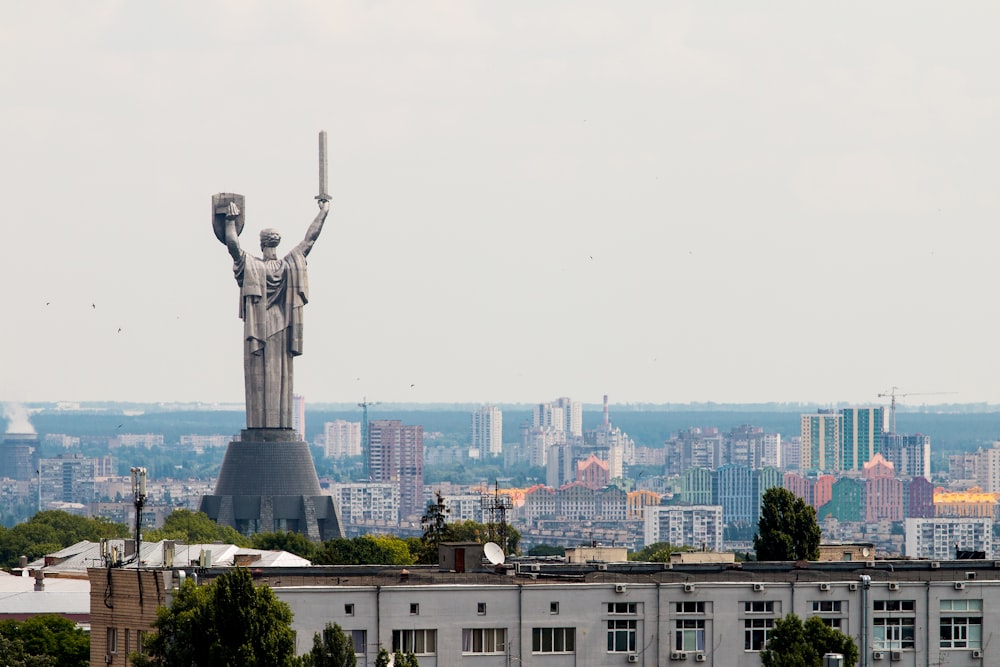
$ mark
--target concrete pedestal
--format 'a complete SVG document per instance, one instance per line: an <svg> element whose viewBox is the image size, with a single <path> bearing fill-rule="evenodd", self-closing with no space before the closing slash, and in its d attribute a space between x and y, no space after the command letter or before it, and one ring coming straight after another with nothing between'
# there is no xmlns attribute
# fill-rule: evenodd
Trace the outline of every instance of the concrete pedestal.
<svg viewBox="0 0 1000 667"><path fill-rule="evenodd" d="M203 496L200 509L220 525L229 525L244 534L287 530L300 533L315 541L322 541L343 536L341 525L331 497L322 494L309 447L306 442L297 440L293 429L244 429L240 440L233 440L228 446L220 471L214 495Z"/></svg>

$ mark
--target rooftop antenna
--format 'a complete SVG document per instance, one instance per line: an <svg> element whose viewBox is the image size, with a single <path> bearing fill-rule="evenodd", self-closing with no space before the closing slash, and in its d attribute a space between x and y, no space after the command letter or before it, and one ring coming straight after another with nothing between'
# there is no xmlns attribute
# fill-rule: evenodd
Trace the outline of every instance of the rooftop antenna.
<svg viewBox="0 0 1000 667"><path fill-rule="evenodd" d="M138 560L141 548L141 532L142 510L147 496L146 489L146 481L147 471L145 467L133 467L130 469L132 480L132 485L133 497L135 508L135 552L133 560Z"/></svg>

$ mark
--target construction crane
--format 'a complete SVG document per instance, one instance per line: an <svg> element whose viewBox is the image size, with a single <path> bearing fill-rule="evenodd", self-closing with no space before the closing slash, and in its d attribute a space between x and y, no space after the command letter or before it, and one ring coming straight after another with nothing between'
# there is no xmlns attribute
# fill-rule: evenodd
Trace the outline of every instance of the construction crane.
<svg viewBox="0 0 1000 667"><path fill-rule="evenodd" d="M363 397L362 402L356 404L363 409L362 428L362 449L363 481L370 481L370 473L368 460L370 443L368 441L369 428L368 413L368 407L380 404L380 401L368 402L367 397Z"/></svg>
<svg viewBox="0 0 1000 667"><path fill-rule="evenodd" d="M936 395L953 394L958 392L919 392L897 393L898 387L894 385L891 389L877 395L879 397L890 397L891 429L893 434L897 434L896 425L896 415L897 397Z"/></svg>

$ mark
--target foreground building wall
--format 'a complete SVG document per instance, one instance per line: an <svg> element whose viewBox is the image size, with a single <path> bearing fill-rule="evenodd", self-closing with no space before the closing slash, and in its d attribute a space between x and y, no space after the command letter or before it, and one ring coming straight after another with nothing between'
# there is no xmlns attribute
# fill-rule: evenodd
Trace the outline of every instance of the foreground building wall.
<svg viewBox="0 0 1000 667"><path fill-rule="evenodd" d="M256 576L258 583L266 583L293 609L298 653L309 651L313 635L330 622L338 623L354 640L359 665L373 666L378 647L415 651L422 667L534 665L540 666L677 665L683 662L730 667L758 667L762 648L776 620L792 611L804 619L816 615L855 638L870 666L926 667L1000 664L1000 647L989 639L1000 618L1000 570L993 561L895 562L872 561L829 563L661 564L619 563L576 565L523 563L505 572L438 572L437 568L349 567L278 568ZM111 622L121 643L125 632L141 627L128 614L149 620L155 591L171 589L167 572L161 571L160 590L152 583L153 572L115 571L109 597L103 570L91 570L94 665L103 663ZM225 569L201 570L201 582L218 575ZM136 605L142 581L146 605ZM99 611L108 601L111 611Z"/></svg>

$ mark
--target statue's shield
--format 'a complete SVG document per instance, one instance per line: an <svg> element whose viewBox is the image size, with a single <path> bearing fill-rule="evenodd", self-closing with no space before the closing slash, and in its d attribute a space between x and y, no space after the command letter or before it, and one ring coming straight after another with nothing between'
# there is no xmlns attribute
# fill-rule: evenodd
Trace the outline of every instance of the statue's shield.
<svg viewBox="0 0 1000 667"><path fill-rule="evenodd" d="M239 214L235 222L235 228L237 235L241 235L245 222L245 196L233 193L219 193L212 196L212 224L214 232L219 241L225 244L225 229L226 215L230 203L235 203L239 209Z"/></svg>

